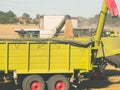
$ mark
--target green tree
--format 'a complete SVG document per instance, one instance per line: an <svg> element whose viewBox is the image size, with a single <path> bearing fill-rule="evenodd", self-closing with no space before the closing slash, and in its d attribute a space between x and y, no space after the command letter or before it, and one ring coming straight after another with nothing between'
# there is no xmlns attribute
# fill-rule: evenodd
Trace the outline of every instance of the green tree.
<svg viewBox="0 0 120 90"><path fill-rule="evenodd" d="M17 16L13 13L15 12L9 11L7 13L6 11L6 16L10 18L13 17Z"/></svg>
<svg viewBox="0 0 120 90"><path fill-rule="evenodd" d="M99 15L97 14L98 15L93 16L95 17L89 18L88 22L91 24L97 24L98 23Z"/></svg>
<svg viewBox="0 0 120 90"><path fill-rule="evenodd" d="M19 21L15 18L10 18L9 21L10 24L14 24L18 22Z"/></svg>
<svg viewBox="0 0 120 90"><path fill-rule="evenodd" d="M26 20L24 21L28 24L30 20L30 15L27 13L23 13L22 18Z"/></svg>
<svg viewBox="0 0 120 90"><path fill-rule="evenodd" d="M0 23L3 24L8 24L9 22L9 18L4 15L1 15L0 18Z"/></svg>
<svg viewBox="0 0 120 90"><path fill-rule="evenodd" d="M0 16L4 15L6 14L2 11L0 11Z"/></svg>
<svg viewBox="0 0 120 90"><path fill-rule="evenodd" d="M16 18L15 20L16 14L15 16L14 12L10 11L6 12L0 11L0 23L3 24L12 24L18 22Z"/></svg>
<svg viewBox="0 0 120 90"><path fill-rule="evenodd" d="M36 19L39 19L40 18L40 14L36 14Z"/></svg>
<svg viewBox="0 0 120 90"><path fill-rule="evenodd" d="M27 13L23 13L22 18L26 20L29 20L30 19L30 15Z"/></svg>
<svg viewBox="0 0 120 90"><path fill-rule="evenodd" d="M118 17L114 18L109 15L111 14L107 14L106 20L105 24L106 22L106 25L115 26L120 26L120 22L119 24L120 20L120 17ZM97 24L99 19L99 14L95 15L94 17L90 18L89 18L88 22L90 23L88 24Z"/></svg>
<svg viewBox="0 0 120 90"><path fill-rule="evenodd" d="M106 20L106 24L114 26L120 26L120 22L119 24L120 20L120 17L114 17L114 18L109 15L111 14L108 14Z"/></svg>

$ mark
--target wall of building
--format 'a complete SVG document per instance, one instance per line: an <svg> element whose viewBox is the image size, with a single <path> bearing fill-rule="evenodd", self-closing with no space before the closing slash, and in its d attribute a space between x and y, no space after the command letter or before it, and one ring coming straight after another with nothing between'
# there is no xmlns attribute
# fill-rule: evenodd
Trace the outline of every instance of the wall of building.
<svg viewBox="0 0 120 90"><path fill-rule="evenodd" d="M41 18L44 18L40 20L43 22L40 22L40 25L44 25L41 27L45 27L43 28L49 30L54 29L59 25L64 18L66 16L56 16L52 15L50 16L46 15ZM72 20L73 29L74 28L78 28L78 20L75 18L74 18L70 20ZM44 29L42 28L40 28L42 29Z"/></svg>

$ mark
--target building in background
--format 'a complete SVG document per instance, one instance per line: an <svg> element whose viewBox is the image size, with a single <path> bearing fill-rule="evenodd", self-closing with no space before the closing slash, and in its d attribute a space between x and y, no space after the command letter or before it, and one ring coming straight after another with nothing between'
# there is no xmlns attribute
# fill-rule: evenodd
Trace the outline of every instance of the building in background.
<svg viewBox="0 0 120 90"><path fill-rule="evenodd" d="M40 29L42 29L46 30L47 29L48 30L55 29L61 22L64 18L66 16L60 15L61 16L57 15L42 15L44 16L40 16ZM78 28L78 21L77 17L71 17L71 21L72 21L73 28Z"/></svg>
<svg viewBox="0 0 120 90"><path fill-rule="evenodd" d="M51 38L55 33L58 28L59 27L62 32L64 29L65 23L62 22L65 21L65 16L50 15L41 15L39 18L39 29L29 29L31 28L27 29L21 29L23 30L19 29L16 29L15 32L17 32L20 38ZM78 28L78 21L77 17L71 17L72 27L74 28ZM64 24L61 24L62 23ZM60 28L61 27L63 28Z"/></svg>

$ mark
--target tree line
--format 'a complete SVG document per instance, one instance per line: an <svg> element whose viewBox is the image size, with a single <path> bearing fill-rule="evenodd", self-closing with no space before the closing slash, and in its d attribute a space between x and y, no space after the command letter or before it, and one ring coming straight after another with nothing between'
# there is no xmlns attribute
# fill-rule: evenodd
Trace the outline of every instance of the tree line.
<svg viewBox="0 0 120 90"><path fill-rule="evenodd" d="M24 22L19 21L17 15L12 11L5 12L1 11L0 12L0 24L11 24L22 23ZM32 24L30 23L35 24L39 24L39 19L40 15L38 14L37 14L35 19L30 18L30 15L27 13L23 13L21 17L24 21L26 24ZM118 17L114 19L109 15L111 14L108 14L106 19L106 23L107 25L116 26L120 26L120 17ZM83 20L87 21L89 24L97 24L99 18L99 14L95 15L95 16L88 19L84 18ZM78 18L78 20L80 19L82 18Z"/></svg>
<svg viewBox="0 0 120 90"><path fill-rule="evenodd" d="M0 11L0 23L3 24L7 24L11 23L9 24L17 23L18 22L16 18L15 17L16 15L11 11L6 12Z"/></svg>
<svg viewBox="0 0 120 90"><path fill-rule="evenodd" d="M106 20L105 24L107 25L114 26L120 26L120 17L111 17L110 14L107 14ZM99 19L99 14L96 14L95 16L88 19L89 24L97 24L97 23Z"/></svg>
<svg viewBox="0 0 120 90"><path fill-rule="evenodd" d="M23 13L21 17L21 18L23 21L23 22L19 20L19 16L18 18L17 15L12 11L8 11L6 12L0 11L0 24L14 24L18 23L23 24L24 21L26 24L39 24L39 20L37 21L36 21L29 17L31 16L27 13ZM36 15L36 18L38 18L38 15Z"/></svg>

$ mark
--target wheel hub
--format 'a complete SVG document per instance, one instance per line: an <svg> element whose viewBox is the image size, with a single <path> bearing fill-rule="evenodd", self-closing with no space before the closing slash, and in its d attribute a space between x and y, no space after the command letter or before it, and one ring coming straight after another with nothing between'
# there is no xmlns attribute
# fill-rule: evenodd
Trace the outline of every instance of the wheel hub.
<svg viewBox="0 0 120 90"><path fill-rule="evenodd" d="M66 85L65 82L61 81L57 82L55 86L55 90L65 90Z"/></svg>
<svg viewBox="0 0 120 90"><path fill-rule="evenodd" d="M40 82L36 81L32 83L30 87L31 89L32 90L40 90L41 89L41 85Z"/></svg>

